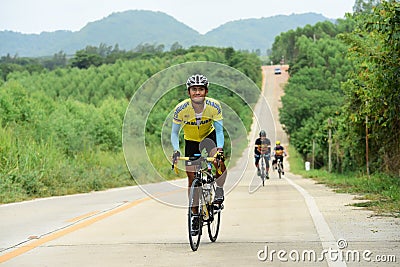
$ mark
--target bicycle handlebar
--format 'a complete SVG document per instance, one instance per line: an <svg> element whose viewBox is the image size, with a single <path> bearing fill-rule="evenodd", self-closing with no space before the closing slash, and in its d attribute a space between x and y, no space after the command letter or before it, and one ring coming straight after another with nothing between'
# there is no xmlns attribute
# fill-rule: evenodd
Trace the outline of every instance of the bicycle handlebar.
<svg viewBox="0 0 400 267"><path fill-rule="evenodd" d="M202 159L208 162L212 162L216 159L213 157L202 157L195 156L191 157L177 157L177 160L195 160Z"/></svg>
<svg viewBox="0 0 400 267"><path fill-rule="evenodd" d="M177 160L200 160L198 159L208 162L214 162L214 160L215 160L219 161L218 157L210 157L200 156L184 157L180 156L175 158ZM171 168L172 169L177 173L176 165L173 161ZM222 172L218 167L217 172L220 174L222 174Z"/></svg>
<svg viewBox="0 0 400 267"><path fill-rule="evenodd" d="M206 161L207 162L212 162L217 158L213 157L195 156L188 157L178 156L180 157L176 157L175 160L189 160L193 161L195 160L202 159ZM176 164L173 162L171 168L171 169L175 169ZM172 160L174 161L174 159Z"/></svg>

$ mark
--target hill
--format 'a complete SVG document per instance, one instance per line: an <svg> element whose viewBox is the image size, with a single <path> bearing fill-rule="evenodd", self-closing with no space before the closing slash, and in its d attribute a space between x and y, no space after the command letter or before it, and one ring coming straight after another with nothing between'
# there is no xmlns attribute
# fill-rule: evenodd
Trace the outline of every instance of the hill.
<svg viewBox="0 0 400 267"><path fill-rule="evenodd" d="M329 20L320 14L312 13L307 13L303 14L279 15L271 17L256 19L248 19L229 22L207 33L204 37L204 44L213 46L232 47L236 49L252 50L259 49L265 54L266 49L271 48L272 45L276 36L283 32L300 27L302 27L308 24L313 25L318 22L327 20Z"/></svg>
<svg viewBox="0 0 400 267"><path fill-rule="evenodd" d="M329 20L320 14L310 13L285 15L256 19L246 19L229 22L203 35L165 13L141 10L131 10L127 11L114 13L103 19L89 23L78 32L66 31L44 32L37 34L26 34L10 31L0 31L0 56L13 55L32 57L49 56L61 51L72 55L78 50L82 49L89 45L97 46L101 43L112 46L118 44L120 49L131 50L143 43L156 44L164 44L167 50L176 41L184 47L188 47L196 45L205 45L221 47L232 47L239 50L260 50L263 54L271 46L276 36L283 32L310 24L310 26L320 21Z"/></svg>

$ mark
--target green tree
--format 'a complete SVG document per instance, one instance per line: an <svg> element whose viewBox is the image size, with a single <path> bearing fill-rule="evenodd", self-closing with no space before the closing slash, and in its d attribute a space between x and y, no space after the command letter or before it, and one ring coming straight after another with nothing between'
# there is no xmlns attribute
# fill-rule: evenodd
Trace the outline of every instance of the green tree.
<svg viewBox="0 0 400 267"><path fill-rule="evenodd" d="M54 54L54 56L50 59L45 59L42 64L43 64L44 67L50 70L56 69L58 67L66 67L67 63L67 61L66 54L62 51L57 52L59 53Z"/></svg>
<svg viewBox="0 0 400 267"><path fill-rule="evenodd" d="M177 50L182 50L183 48L183 46L178 42L176 42L172 44L170 50L172 52L179 51Z"/></svg>
<svg viewBox="0 0 400 267"><path fill-rule="evenodd" d="M356 13L367 13L372 12L373 8L374 7L378 5L381 1L379 0L356 0L354 5L353 8L353 12Z"/></svg>
<svg viewBox="0 0 400 267"><path fill-rule="evenodd" d="M76 67L82 69L86 69L90 67L91 66L100 66L102 63L102 57L96 53L88 53L88 52L84 50L80 50L76 52L74 57L71 61L71 65L72 67Z"/></svg>
<svg viewBox="0 0 400 267"><path fill-rule="evenodd" d="M290 78L288 83L285 87L285 94L282 98L282 107L280 111L280 121L285 127L286 132L290 135L290 142L305 159L310 160L313 142L316 146L315 155L316 167L324 167L328 162L327 152L328 118L332 119L337 130L339 121L339 116L343 103L344 95L341 89L341 82L346 81L348 71L352 69L352 64L345 56L348 47L337 38L337 34L350 28L342 26L350 24L341 20L337 25L330 22L317 23L314 27L310 25L281 34L275 41L277 51L272 51L274 61L281 59L282 55L290 61ZM341 153L337 153L335 165L337 169L341 169L342 159ZM335 144L339 144L338 138Z"/></svg>
<svg viewBox="0 0 400 267"><path fill-rule="evenodd" d="M346 83L344 88L347 96L345 115L351 122L349 126L349 131L355 133L361 139L365 134L365 128L369 129L369 134L371 161L376 163L375 169L379 168L383 171L397 175L400 164L400 96L399 92L400 82L400 5L398 1L391 0L381 2L369 12L357 13L354 17L357 27L351 34L342 35L342 39L350 46L349 55L352 61L356 63L357 69L353 72L350 80ZM364 143L356 143L356 149L365 151Z"/></svg>

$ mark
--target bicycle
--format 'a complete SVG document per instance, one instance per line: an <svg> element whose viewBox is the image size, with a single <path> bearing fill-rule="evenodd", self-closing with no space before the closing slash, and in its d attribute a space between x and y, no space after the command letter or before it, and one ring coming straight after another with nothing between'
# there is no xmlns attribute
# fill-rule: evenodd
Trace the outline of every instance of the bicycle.
<svg viewBox="0 0 400 267"><path fill-rule="evenodd" d="M277 170L279 178L280 180L281 178L283 168L282 163L280 158L278 158L277 160L276 167L277 165Z"/></svg>
<svg viewBox="0 0 400 267"><path fill-rule="evenodd" d="M262 182L262 184L264 187L265 179L269 179L269 178L268 174L267 169L269 169L269 155L267 154L261 154L260 157L260 163L259 161L260 169L260 175Z"/></svg>
<svg viewBox="0 0 400 267"><path fill-rule="evenodd" d="M192 165L196 165L195 176L189 192L188 219L188 228L190 245L192 250L196 251L200 245L200 241L204 224L207 224L208 230L208 235L211 242L216 242L219 232L221 213L224 205L217 203L213 203L213 199L215 195L216 185L216 180L208 165L209 162L213 162L216 158L212 157L203 156L199 154L195 154L194 157L178 157L177 160L190 160ZM194 219L198 221L198 231L196 235L196 230L192 228ZM173 164L173 167L176 171L176 165ZM196 214L192 211L197 209Z"/></svg>

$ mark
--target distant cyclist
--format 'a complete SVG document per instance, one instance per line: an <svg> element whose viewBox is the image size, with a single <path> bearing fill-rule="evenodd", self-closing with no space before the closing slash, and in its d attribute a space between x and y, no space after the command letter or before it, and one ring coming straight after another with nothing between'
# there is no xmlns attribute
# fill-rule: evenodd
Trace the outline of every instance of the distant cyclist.
<svg viewBox="0 0 400 267"><path fill-rule="evenodd" d="M287 155L285 151L283 145L282 147L280 141L276 141L276 146L274 147L273 154L274 158L272 162L273 167L276 171L277 168L276 163L277 165L277 160L280 159L281 163L282 175L284 175L283 160L284 156L286 156Z"/></svg>
<svg viewBox="0 0 400 267"><path fill-rule="evenodd" d="M257 169L257 175L260 176L260 172L259 163L261 156L262 155L266 155L266 177L268 180L269 176L268 177L269 169L269 163L271 151L271 144L270 139L267 138L265 130L261 130L259 133L259 138L256 139L255 143L254 154L255 162L255 166Z"/></svg>
<svg viewBox="0 0 400 267"><path fill-rule="evenodd" d="M224 158L224 153L223 148L224 144L223 121L222 111L220 103L215 99L207 97L209 83L207 78L201 74L196 74L189 77L186 83L187 90L189 98L181 102L175 107L172 126L171 141L174 151L173 158L174 160L181 155L179 148L179 132L182 127L184 133L185 147L185 157L191 157L196 154L200 154L204 146L210 156L218 155L219 158ZM220 168L223 174L216 173L216 181L217 185L214 203L222 203L224 200L224 192L223 188L226 177L226 169L222 160ZM188 178L188 189L190 190L195 174L195 167L190 162L186 162L186 171ZM193 222L193 229L199 228L195 221ZM213 165L217 168L216 161Z"/></svg>

